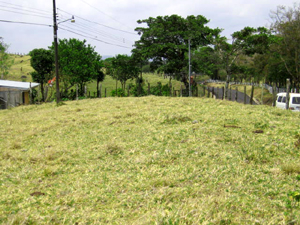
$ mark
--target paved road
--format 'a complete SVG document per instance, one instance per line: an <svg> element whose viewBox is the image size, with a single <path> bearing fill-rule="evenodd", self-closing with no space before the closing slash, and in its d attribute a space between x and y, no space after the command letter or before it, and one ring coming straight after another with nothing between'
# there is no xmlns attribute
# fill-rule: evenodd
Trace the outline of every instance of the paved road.
<svg viewBox="0 0 300 225"><path fill-rule="evenodd" d="M244 94L245 93L234 90L231 90L231 96L230 93L230 89L229 89L227 94L227 98L232 101L236 101L240 103L244 103ZM219 99L222 99L223 93L223 89L221 88L215 88L209 87L210 92L211 91L214 91L214 95ZM246 97L246 104L250 104L250 98L247 94ZM257 105L258 104L254 101L253 100L253 105Z"/></svg>

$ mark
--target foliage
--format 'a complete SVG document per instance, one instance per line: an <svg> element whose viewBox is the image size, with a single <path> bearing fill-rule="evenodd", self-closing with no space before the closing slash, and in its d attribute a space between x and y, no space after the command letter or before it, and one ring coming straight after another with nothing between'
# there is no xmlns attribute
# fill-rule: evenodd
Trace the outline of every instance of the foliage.
<svg viewBox="0 0 300 225"><path fill-rule="evenodd" d="M6 79L9 72L9 70L13 63L13 60L12 60L7 52L9 46L5 43L4 42L2 37L0 37L0 76L1 74L0 78L2 79Z"/></svg>
<svg viewBox="0 0 300 225"><path fill-rule="evenodd" d="M124 89L125 89L126 82L127 80L137 78L137 77L139 73L139 68L138 68L136 63L131 56L124 55L120 55L121 54L118 55L112 59L111 63L111 67L113 72L112 77L117 80L121 82L123 90Z"/></svg>
<svg viewBox="0 0 300 225"><path fill-rule="evenodd" d="M276 11L272 11L271 18L273 19L272 30L279 38L278 42L277 42L275 47L281 60L284 64L286 70L292 80L298 87L300 83L300 64L299 60L300 54L300 4L295 3L293 7L278 6Z"/></svg>
<svg viewBox="0 0 300 225"><path fill-rule="evenodd" d="M83 95L84 89L85 84L93 80L98 78L99 72L103 66L100 55L95 51L95 48L88 44L87 45L85 40L81 41L73 38L68 40L66 39L59 40L58 46L59 62L59 68L62 75L61 77L65 87L66 91L72 87L76 84L80 84L80 95ZM53 51L55 50L53 45L49 48Z"/></svg>
<svg viewBox="0 0 300 225"><path fill-rule="evenodd" d="M120 97L125 97L126 95L125 90L121 88L118 88L116 92L116 90L112 90L111 92L111 96L113 97L117 97L115 96Z"/></svg>
<svg viewBox="0 0 300 225"><path fill-rule="evenodd" d="M212 38L217 35L220 31L219 29L212 29L205 25L209 22L205 17L200 15L196 16L188 16L187 18L183 18L177 15L172 15L170 16L159 16L155 18L150 17L149 19L139 20L139 24L145 23L148 27L138 27L135 29L141 36L140 40L135 43L135 49L133 49L133 55L137 55L142 60L152 60L150 65L152 71L156 70L160 73L175 74L175 78L184 82L186 86L188 86L187 75L187 56L189 39L191 42L191 48L195 49L201 46L205 46L212 43Z"/></svg>
<svg viewBox="0 0 300 225"><path fill-rule="evenodd" d="M30 64L35 71L31 72L32 80L41 84L42 101L45 101L44 90L44 86L47 82L47 81L52 79L53 74L52 73L54 69L54 56L50 50L42 49L35 49L29 52L30 57L31 55Z"/></svg>

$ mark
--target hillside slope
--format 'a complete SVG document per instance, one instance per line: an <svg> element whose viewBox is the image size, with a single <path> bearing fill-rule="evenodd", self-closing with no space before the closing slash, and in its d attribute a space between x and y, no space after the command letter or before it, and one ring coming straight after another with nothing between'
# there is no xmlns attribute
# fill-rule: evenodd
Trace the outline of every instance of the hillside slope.
<svg viewBox="0 0 300 225"><path fill-rule="evenodd" d="M300 212L297 194L300 189L299 185L300 161L299 114L265 106L252 106L210 99L194 98L168 98L151 96L140 98L110 98L68 102L64 106L57 107L53 104L33 105L0 111L0 186L0 223L5 224L246 224L287 224L294 221L300 221Z"/></svg>

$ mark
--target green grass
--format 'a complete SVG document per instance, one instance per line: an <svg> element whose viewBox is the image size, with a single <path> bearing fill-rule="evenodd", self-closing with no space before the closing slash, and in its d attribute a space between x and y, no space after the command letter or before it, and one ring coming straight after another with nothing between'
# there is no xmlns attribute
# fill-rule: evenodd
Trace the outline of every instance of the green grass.
<svg viewBox="0 0 300 225"><path fill-rule="evenodd" d="M21 76L25 76L28 77L24 80L28 82L32 81L32 79L30 73L31 71L32 73L33 69L30 65L30 56L23 56L15 55L11 55L11 57L14 61L14 63L10 69L9 74L7 78L9 80L18 81L22 81Z"/></svg>
<svg viewBox="0 0 300 225"><path fill-rule="evenodd" d="M26 106L0 111L0 197L0 224L7 224L300 224L300 207L298 203L298 193L300 189L299 150L299 114L266 106L254 106L203 98L175 98L150 96L139 98L106 98L67 102L58 108L54 103Z"/></svg>

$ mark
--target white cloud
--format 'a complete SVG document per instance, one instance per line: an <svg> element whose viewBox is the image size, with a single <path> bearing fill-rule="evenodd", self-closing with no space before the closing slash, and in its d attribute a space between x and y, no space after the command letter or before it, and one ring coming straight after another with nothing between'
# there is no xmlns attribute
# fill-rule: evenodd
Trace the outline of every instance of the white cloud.
<svg viewBox="0 0 300 225"><path fill-rule="evenodd" d="M218 27L224 29L223 35L228 36L234 32L241 29L246 26L257 27L267 25L269 18L269 14L271 10L275 10L278 5L292 6L295 0L209 0L113 0L75 0L71 1L63 0L56 0L57 8L83 18L103 24L114 28L133 31L135 27L139 26L136 21L140 19L146 19L150 17L162 16L176 14L185 17L188 15L202 15L210 20L209 26L214 27ZM132 35L92 24L89 24L76 17L76 24L65 23L61 24L61 28L68 26L72 32L76 32L81 31L103 41L115 44L111 45L105 44L95 40L85 38L90 44L97 46L96 50L102 55L115 55L119 53L130 53L130 49L122 48L114 45L125 45L129 48L138 39L138 35ZM1 23L1 36L5 38L5 42L9 43L11 52L21 52L28 53L31 49L43 47L46 48L52 43L53 37L53 28L26 25ZM10 4L22 5L26 9L37 8L48 12L48 18L36 17L3 11L0 6L0 20L24 21L36 23L53 24L52 13L52 1L30 0L11 0ZM80 39L85 39L77 35L63 30L59 30L59 38L68 38L72 37ZM62 13L66 19L71 16L58 10L60 17ZM87 30L79 26L89 26L91 30ZM100 32L96 34L91 31L99 31Z"/></svg>

